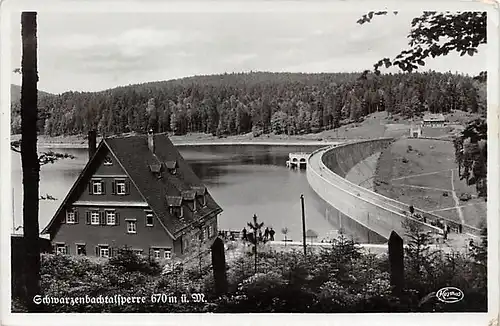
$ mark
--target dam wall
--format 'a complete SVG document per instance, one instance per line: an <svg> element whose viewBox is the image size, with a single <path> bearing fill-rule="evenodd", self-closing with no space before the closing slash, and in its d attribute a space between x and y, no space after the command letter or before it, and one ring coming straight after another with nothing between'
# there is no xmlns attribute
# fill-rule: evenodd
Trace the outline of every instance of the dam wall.
<svg viewBox="0 0 500 326"><path fill-rule="evenodd" d="M325 201L334 208L368 229L387 239L393 230L402 236L405 234L402 222L412 220L420 224L426 230L433 232L441 232L439 228L412 218L406 215L409 207L405 204L381 195L349 181L345 177L350 169L363 160L380 151L390 146L393 141L392 137L379 139L363 141L322 148L313 152L309 157L307 173L308 182L314 191Z"/></svg>

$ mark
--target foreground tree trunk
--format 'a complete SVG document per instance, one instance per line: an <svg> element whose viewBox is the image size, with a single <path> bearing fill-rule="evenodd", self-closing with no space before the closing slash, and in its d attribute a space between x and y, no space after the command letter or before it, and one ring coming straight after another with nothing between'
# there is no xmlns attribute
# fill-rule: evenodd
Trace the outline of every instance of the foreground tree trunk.
<svg viewBox="0 0 500 326"><path fill-rule="evenodd" d="M25 263L24 274L26 290L26 302L29 312L39 311L41 307L33 304L33 297L40 293L40 249L38 216L39 212L39 172L40 168L37 151L37 84L38 80L37 69L37 12L23 12L21 17L22 51L21 123L21 151L23 182L23 224L25 247Z"/></svg>

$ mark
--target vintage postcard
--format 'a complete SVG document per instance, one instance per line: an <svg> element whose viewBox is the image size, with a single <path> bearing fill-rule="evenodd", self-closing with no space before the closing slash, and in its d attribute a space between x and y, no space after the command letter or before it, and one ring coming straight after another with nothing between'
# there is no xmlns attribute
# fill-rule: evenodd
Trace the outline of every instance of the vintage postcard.
<svg viewBox="0 0 500 326"><path fill-rule="evenodd" d="M498 6L481 2L392 3L388 2L304 1L66 2L28 2L7 0L1 5L1 117L2 325L157 324L297 324L452 323L456 325L497 325L498 309L499 153Z"/></svg>

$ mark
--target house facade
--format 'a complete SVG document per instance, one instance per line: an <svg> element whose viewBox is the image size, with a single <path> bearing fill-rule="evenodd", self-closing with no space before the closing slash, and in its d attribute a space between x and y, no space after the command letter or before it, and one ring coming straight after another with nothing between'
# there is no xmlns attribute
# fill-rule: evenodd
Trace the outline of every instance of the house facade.
<svg viewBox="0 0 500 326"><path fill-rule="evenodd" d="M90 132L89 137L89 161L52 219L42 233L49 234L53 250L58 253L93 256L106 258L114 256L120 248L128 247L139 254L149 255L158 259L170 259L174 257L184 257L193 251L194 246L212 241L217 235L217 218L222 210L165 134L136 135L125 137L112 137L103 139L96 149L95 132Z"/></svg>
<svg viewBox="0 0 500 326"><path fill-rule="evenodd" d="M445 118L443 114L425 114L423 118L423 126L426 127L444 127L445 125Z"/></svg>

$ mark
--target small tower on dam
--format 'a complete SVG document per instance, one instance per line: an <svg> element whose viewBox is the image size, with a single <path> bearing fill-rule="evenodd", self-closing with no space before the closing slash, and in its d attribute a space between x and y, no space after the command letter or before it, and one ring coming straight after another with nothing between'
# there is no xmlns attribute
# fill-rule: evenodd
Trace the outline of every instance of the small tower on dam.
<svg viewBox="0 0 500 326"><path fill-rule="evenodd" d="M293 153L289 153L289 158L286 162L286 166L289 168L294 169L306 169L307 165L307 161L310 155L309 153L301 152L295 152Z"/></svg>

